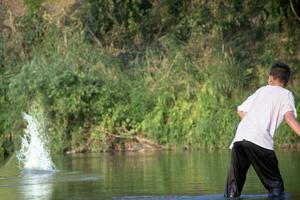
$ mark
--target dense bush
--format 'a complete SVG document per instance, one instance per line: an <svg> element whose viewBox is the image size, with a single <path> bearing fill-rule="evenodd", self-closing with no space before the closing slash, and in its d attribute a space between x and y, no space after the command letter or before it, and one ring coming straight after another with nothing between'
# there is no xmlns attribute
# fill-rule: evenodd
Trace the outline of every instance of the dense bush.
<svg viewBox="0 0 300 200"><path fill-rule="evenodd" d="M25 5L30 9L30 12L36 12L40 7L43 1L44 3L44 0L24 0Z"/></svg>
<svg viewBox="0 0 300 200"><path fill-rule="evenodd" d="M235 113L236 107L241 102L258 87L266 83L268 69L273 60L282 59L289 63L294 73L293 81L289 87L296 95L296 100L299 111L299 60L297 56L299 37L299 24L285 1L278 0L266 3L261 1L224 1L217 3L207 3L203 1L150 1L146 0L118 1L90 0L84 3L79 2L76 11L64 17L64 24L58 27L45 20L38 12L33 12L16 20L16 27L19 33L11 39L16 41L16 46L8 45L5 35L1 36L0 45L0 112L0 132L2 136L12 132L15 136L22 133L24 123L20 116L22 111L31 112L32 105L37 105L47 118L47 128L53 150L63 151L81 148L92 151L105 150L125 141L111 138L127 138L138 135L146 137L166 146L180 145L198 148L223 148L228 146L233 136L238 119ZM299 141L285 125L279 131L276 145L295 144ZM42 1L27 1L27 4L38 7Z"/></svg>

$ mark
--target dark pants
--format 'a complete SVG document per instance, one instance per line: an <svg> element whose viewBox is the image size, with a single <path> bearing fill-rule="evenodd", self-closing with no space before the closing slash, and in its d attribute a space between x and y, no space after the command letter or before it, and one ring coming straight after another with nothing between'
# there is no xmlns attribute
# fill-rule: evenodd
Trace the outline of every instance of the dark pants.
<svg viewBox="0 0 300 200"><path fill-rule="evenodd" d="M224 196L228 198L241 196L240 195L246 179L246 174L251 164L263 185L267 189L271 196L280 196L284 190L284 186L283 182L278 166L278 161L274 151L263 148L249 141L243 140L244 141L235 142L232 151L232 155L231 162L228 173L226 190Z"/></svg>

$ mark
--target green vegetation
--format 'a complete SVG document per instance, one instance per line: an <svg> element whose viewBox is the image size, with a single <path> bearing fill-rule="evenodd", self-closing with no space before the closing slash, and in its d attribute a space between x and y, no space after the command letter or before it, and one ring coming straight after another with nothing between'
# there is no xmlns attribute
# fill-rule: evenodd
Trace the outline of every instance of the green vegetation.
<svg viewBox="0 0 300 200"><path fill-rule="evenodd" d="M39 7L41 1L26 1L36 10L41 10L15 19L16 32L12 35L13 30L3 31L0 40L0 133L3 145L12 135L11 143L16 144L25 125L20 112L31 112L31 105L37 105L47 118L47 128L53 150L57 152L76 150L100 151L112 149L125 149L132 138L137 135L147 138L167 147L180 146L199 148L223 148L228 146L233 136L238 119L235 107L258 87L266 83L268 69L273 61L280 59L289 63L294 73L293 80L289 87L296 95L296 103L300 111L299 66L299 24L289 5L280 0L267 2L238 0L206 3L205 1L142 1L138 0L126 1L110 1L90 0L84 3L79 2L69 14L61 16L58 25L53 18ZM300 140L284 125L277 135L276 144L280 146L297 144ZM11 149L5 146L4 151L10 153Z"/></svg>

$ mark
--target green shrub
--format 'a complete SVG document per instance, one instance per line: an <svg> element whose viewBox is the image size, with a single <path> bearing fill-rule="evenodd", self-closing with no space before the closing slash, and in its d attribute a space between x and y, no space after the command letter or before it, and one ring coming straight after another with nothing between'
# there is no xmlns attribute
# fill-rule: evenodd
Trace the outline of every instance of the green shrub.
<svg viewBox="0 0 300 200"><path fill-rule="evenodd" d="M40 7L43 1L44 3L44 0L43 0L24 0L25 5L29 8L31 12L33 12L37 11Z"/></svg>
<svg viewBox="0 0 300 200"><path fill-rule="evenodd" d="M153 139L158 143L166 145L181 145L199 148L221 148L228 147L237 125L236 106L259 87L265 84L269 66L274 60L281 59L290 64L295 76L289 88L296 93L296 103L299 103L299 61L297 57L299 29L295 28L300 24L293 17L291 11L283 1L278 0L267 3L255 0L246 2L238 0L209 3L194 0L190 1L115 1L90 0L86 2L76 4L77 10L66 17L60 28L48 23L36 12L31 12L26 16L16 19L18 34L0 38L0 112L0 136L7 132L12 132L16 135L21 134L24 124L20 112L28 111L36 101L41 106L49 123L48 133L51 140L52 149L58 152L86 148L93 151L103 150L125 141L117 138L128 138L138 135ZM287 127L283 126L278 132L277 144L292 143L299 142ZM37 10L42 1L25 1L32 10Z"/></svg>

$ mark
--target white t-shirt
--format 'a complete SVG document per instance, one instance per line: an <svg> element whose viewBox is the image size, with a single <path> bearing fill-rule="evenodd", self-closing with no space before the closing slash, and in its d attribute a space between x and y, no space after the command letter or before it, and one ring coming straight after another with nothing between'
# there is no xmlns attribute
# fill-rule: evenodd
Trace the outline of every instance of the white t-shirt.
<svg viewBox="0 0 300 200"><path fill-rule="evenodd" d="M284 114L289 111L293 111L297 118L297 113L295 107L293 94L288 90L279 86L272 86L268 85L260 88L245 101L238 107L238 111L243 111L248 113L244 117L240 122L237 129L236 134L230 146L232 148L234 142L238 141L247 140L267 149L273 150L273 138L275 131L283 120L284 118Z"/></svg>

